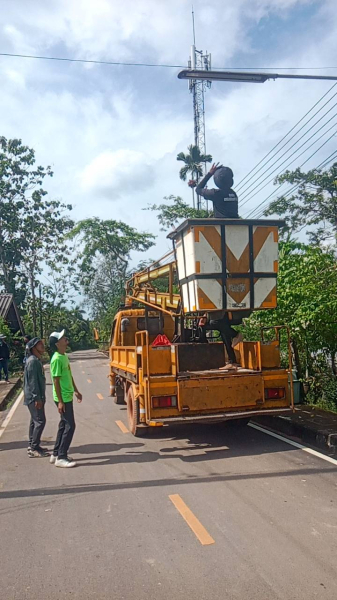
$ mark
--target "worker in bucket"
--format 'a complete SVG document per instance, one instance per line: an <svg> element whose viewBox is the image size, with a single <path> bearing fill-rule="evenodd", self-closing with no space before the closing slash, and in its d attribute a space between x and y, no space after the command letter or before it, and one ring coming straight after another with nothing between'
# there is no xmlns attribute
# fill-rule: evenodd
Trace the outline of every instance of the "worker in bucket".
<svg viewBox="0 0 337 600"><path fill-rule="evenodd" d="M232 187L233 183L233 171L228 167L226 167L218 163L212 165L211 169L199 183L197 186L195 181L190 180L188 184L191 187L196 187L196 193L204 198L213 202L213 218L239 218L238 211L238 199L236 194ZM205 186L212 176L214 176L214 182L218 189L207 189Z"/></svg>

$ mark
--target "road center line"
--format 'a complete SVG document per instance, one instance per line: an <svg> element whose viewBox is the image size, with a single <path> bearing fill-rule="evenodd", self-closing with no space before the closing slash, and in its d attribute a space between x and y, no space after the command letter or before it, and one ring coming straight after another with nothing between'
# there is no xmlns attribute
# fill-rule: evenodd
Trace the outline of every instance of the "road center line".
<svg viewBox="0 0 337 600"><path fill-rule="evenodd" d="M129 431L127 427L126 427L122 421L118 420L116 421L115 422L120 429L123 433L129 433Z"/></svg>
<svg viewBox="0 0 337 600"><path fill-rule="evenodd" d="M310 454L333 464L337 466L337 459L330 457L310 448L282 436L264 428L250 422L249 426L268 435L286 443L304 451Z"/></svg>
<svg viewBox="0 0 337 600"><path fill-rule="evenodd" d="M5 431L5 430L12 418L21 401L23 397L23 390L19 395L0 427L0 439Z"/></svg>
<svg viewBox="0 0 337 600"><path fill-rule="evenodd" d="M99 400L104 400L103 396L101 395L103 394L98 393L96 394Z"/></svg>
<svg viewBox="0 0 337 600"><path fill-rule="evenodd" d="M170 499L178 511L187 523L198 539L202 545L210 545L215 543L215 541L210 535L204 527L197 518L188 507L182 499L178 493L173 495L169 495Z"/></svg>

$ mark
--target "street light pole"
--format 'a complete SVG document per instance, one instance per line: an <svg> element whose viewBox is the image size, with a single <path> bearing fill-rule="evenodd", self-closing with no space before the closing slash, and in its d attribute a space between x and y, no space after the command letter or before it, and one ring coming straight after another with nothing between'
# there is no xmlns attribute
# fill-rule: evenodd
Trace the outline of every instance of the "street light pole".
<svg viewBox="0 0 337 600"><path fill-rule="evenodd" d="M283 74L248 71L240 71L208 70L184 69L178 73L178 78L181 79L216 81L225 81L251 83L263 83L271 79L291 79L314 80L324 80L337 81L337 76L309 75Z"/></svg>

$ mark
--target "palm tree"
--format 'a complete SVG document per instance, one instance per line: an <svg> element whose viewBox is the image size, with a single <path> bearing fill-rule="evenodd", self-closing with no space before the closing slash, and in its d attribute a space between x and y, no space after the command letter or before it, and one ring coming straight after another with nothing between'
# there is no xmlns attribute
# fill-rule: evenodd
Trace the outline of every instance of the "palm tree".
<svg viewBox="0 0 337 600"><path fill-rule="evenodd" d="M208 154L201 154L199 147L191 144L188 148L188 153L180 152L177 156L177 160L185 163L183 167L180 169L179 174L180 178L186 182L187 174L191 172L192 180L198 182L199 178L203 176L203 169L202 167L203 163L212 162L212 156ZM194 205L194 190L192 187L193 197L193 207Z"/></svg>

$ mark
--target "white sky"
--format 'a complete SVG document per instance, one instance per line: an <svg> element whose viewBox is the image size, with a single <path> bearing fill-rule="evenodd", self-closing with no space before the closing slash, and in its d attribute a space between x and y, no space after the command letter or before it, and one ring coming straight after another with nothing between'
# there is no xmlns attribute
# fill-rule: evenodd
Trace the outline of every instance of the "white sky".
<svg viewBox="0 0 337 600"><path fill-rule="evenodd" d="M141 230L158 234L158 245L146 254L156 259L171 246L161 231L155 214L141 210L149 203L162 203L164 195L180 195L190 203L190 189L178 178L177 152L186 151L193 139L192 98L187 89L187 83L177 79L178 69L89 65L0 57L0 135L10 138L17 137L36 150L38 163L52 166L55 176L46 184L51 196L74 205L73 217L77 220L92 216L122 220ZM191 0L85 0L0 0L0 52L118 61L187 64L191 40ZM336 0L208 0L194 0L198 49L211 51L213 67L337 67ZM207 150L215 160L232 167L237 183L331 86L332 82L277 81L260 85L217 83L206 94L206 122ZM335 137L305 167L314 168L337 147ZM269 185L241 211L253 208L273 190ZM337 75L337 69L309 73ZM333 132L332 121L326 131ZM293 167L306 159L304 155Z"/></svg>

